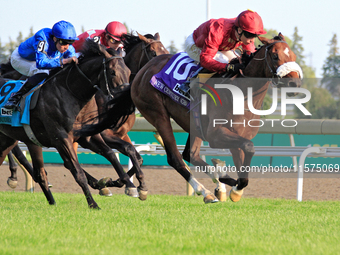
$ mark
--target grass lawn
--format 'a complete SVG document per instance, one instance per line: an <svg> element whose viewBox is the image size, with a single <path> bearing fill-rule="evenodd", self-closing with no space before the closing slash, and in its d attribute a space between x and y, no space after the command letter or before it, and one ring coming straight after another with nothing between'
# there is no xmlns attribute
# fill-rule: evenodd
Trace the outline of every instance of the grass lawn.
<svg viewBox="0 0 340 255"><path fill-rule="evenodd" d="M97 254L237 254L340 254L340 224L339 219L340 201L314 201L298 202L294 200L244 199L237 203L229 202L204 205L201 197L150 195L145 202L122 195L114 195L110 198L94 195L95 200L102 209L98 210L88 209L84 196L79 194L54 193L57 206L50 206L42 193L8 192L0 192L0 254Z"/></svg>

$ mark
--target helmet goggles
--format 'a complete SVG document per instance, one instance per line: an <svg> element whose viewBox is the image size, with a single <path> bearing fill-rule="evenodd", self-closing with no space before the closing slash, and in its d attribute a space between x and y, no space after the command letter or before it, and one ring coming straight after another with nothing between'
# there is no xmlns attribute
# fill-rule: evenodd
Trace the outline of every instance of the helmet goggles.
<svg viewBox="0 0 340 255"><path fill-rule="evenodd" d="M59 39L58 37L57 42L59 42L59 44L64 46L65 45L72 45L74 42L74 40Z"/></svg>

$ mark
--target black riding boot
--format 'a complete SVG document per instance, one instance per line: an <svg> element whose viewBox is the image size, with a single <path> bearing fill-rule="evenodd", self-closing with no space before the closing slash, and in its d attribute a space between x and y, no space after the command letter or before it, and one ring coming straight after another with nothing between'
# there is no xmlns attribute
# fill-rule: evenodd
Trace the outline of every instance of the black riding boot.
<svg viewBox="0 0 340 255"><path fill-rule="evenodd" d="M9 109L14 109L18 106L19 102L23 95L24 95L37 85L40 82L45 79L48 75L49 74L43 73L39 73L29 78L28 79L23 85L18 92L16 92L13 96L9 98L8 102L4 105L4 108Z"/></svg>
<svg viewBox="0 0 340 255"><path fill-rule="evenodd" d="M186 95L190 89L190 79L188 79L188 80L181 84L180 84L178 88L181 93L182 91L182 94ZM200 67L196 72L191 75L191 78L196 78L199 73L199 72L203 70L203 67Z"/></svg>

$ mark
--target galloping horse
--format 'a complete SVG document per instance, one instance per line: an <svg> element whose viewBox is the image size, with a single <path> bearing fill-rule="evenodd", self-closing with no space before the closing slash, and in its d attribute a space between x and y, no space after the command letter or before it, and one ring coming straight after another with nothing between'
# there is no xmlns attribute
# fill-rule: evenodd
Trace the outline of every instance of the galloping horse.
<svg viewBox="0 0 340 255"><path fill-rule="evenodd" d="M31 129L36 138L42 146L51 147L55 147L58 151L64 162L65 167L70 170L76 181L81 187L84 193L90 208L99 208L97 204L94 200L88 187L86 176L78 161L76 153L71 145L74 141L73 126L78 114L82 109L92 98L99 88L105 94L109 94L113 87L122 84L127 84L130 73L121 56L111 55L104 49L94 42L89 41L86 44L83 57L79 59L79 65L72 65L60 70L53 70L49 78L41 88L37 105L30 113L30 123ZM54 199L49 189L45 172L43 166L42 149L32 141L28 137L22 127L13 127L9 125L0 124L0 159L1 165L6 155L16 145L18 140L23 141L27 146L31 154L33 164L34 172L30 173L35 181L39 183L47 199L50 204L55 204ZM92 142L91 146L98 146L99 150L101 149L101 141L99 136L95 138L91 136ZM1 87L6 82L1 79ZM124 180L129 176L122 176Z"/></svg>
<svg viewBox="0 0 340 255"><path fill-rule="evenodd" d="M195 128L190 128L190 124L195 122L192 114L184 107L176 103L167 96L163 94L150 85L151 78L162 70L166 63L171 59L172 55L163 55L153 59L144 66L137 75L131 86L131 95L133 102L145 118L157 129L163 140L167 155L168 163L180 173L187 182L191 184L197 194L203 194L205 203L214 202L218 199L213 194L197 181L186 167L178 150L170 122L170 118L174 119L181 127L193 137L191 143L189 138L182 158L199 166L210 166L199 158L199 148L201 139L207 140L212 148L230 148L239 178L235 180L226 175L218 179L233 187L229 197L234 201L238 201L241 197L244 189L248 183L248 174L239 174L241 167L248 167L255 152L253 144L250 140L257 134L259 127L237 125L232 127L228 124L212 126L213 116L204 116L205 120L202 123L202 133ZM257 50L254 56L245 69L243 73L245 77L266 78L278 78L276 71L287 63L295 63L296 56L291 50L281 34L271 39L259 37L264 46ZM254 114L250 111L245 111L243 115L233 115L233 101L231 93L226 90L219 95L227 102L221 107L216 108L216 114L224 119L233 120L234 123L252 119L258 120L260 116ZM302 75L299 70L290 71L282 74L281 86L300 87ZM254 85L252 98L256 109L260 108L270 83L266 81L261 84ZM99 124L85 128L79 133L86 134L96 133L111 124L108 117ZM233 81L243 92L252 85L245 82L244 78L237 78ZM207 109L215 103L208 100ZM119 103L112 100L113 106L118 107ZM213 179L217 177L210 173ZM111 115L109 110L106 115Z"/></svg>
<svg viewBox="0 0 340 255"><path fill-rule="evenodd" d="M123 35L124 48L126 52L126 56L124 57L124 61L131 71L130 84L139 70L149 61L154 57L169 53L165 48L160 40L160 36L157 32L154 36L150 34L136 36L129 34ZM131 170L127 172L130 177L135 173L140 185L138 188L139 197L141 200L145 200L147 195L147 189L144 182L144 176L140 167L142 164L143 160L133 145L127 133L130 131L134 124L135 120L135 113L133 112L127 119L125 123L118 129L107 129L101 132L101 135L107 145L108 145L112 148L116 149L131 159L133 166ZM120 179L114 182L110 179L106 179L105 186L108 187L122 187L123 185ZM97 101L97 105L104 106L107 101L98 93L97 96L101 98Z"/></svg>
<svg viewBox="0 0 340 255"><path fill-rule="evenodd" d="M162 44L158 32L153 36L149 34L135 36L127 33L124 37L124 41L126 54L124 61L131 71L130 80L131 82L135 75L141 67L145 65L149 60L156 56L169 53ZM135 172L140 185L138 188L139 197L141 200L145 200L147 195L147 189L144 181L144 177L140 167L143 160L132 144L127 132L130 131L135 121L135 114L132 113L122 127L117 130L107 129L100 133L107 145L119 151L130 158L133 164L133 168L127 173L131 176ZM99 184L97 180L89 174L85 172L91 187L95 189L102 189L103 186L114 187L121 187L125 184L121 180L113 182L109 179L103 178ZM7 182L10 187L15 188L17 183L17 179L15 162L9 153L8 157L10 164L11 175ZM22 154L19 148L14 148L13 151L19 162L24 165L26 169L30 170L30 165ZM103 107L107 100L106 96L98 92L96 95L96 103L99 108ZM83 110L84 114L79 114L82 116L88 116L96 110L91 103L93 109L87 105ZM77 150L78 143L75 143L74 149ZM108 158L111 163L112 159Z"/></svg>

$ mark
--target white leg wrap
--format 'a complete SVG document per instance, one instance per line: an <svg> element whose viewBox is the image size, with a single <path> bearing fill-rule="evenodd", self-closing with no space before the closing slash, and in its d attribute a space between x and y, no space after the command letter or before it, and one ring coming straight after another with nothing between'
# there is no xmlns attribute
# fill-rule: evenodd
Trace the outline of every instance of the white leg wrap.
<svg viewBox="0 0 340 255"><path fill-rule="evenodd" d="M219 179L218 169L212 166L207 166L206 169L207 169L206 174L211 178L214 183L215 183L219 182L218 178Z"/></svg>
<svg viewBox="0 0 340 255"><path fill-rule="evenodd" d="M217 184L217 185L216 189L222 192L226 192L226 185L225 184L218 181L216 184Z"/></svg>
<svg viewBox="0 0 340 255"><path fill-rule="evenodd" d="M200 195L202 194L205 198L207 194L210 193L205 187L194 178L192 177L189 181L189 183L193 188L195 190L196 194Z"/></svg>

